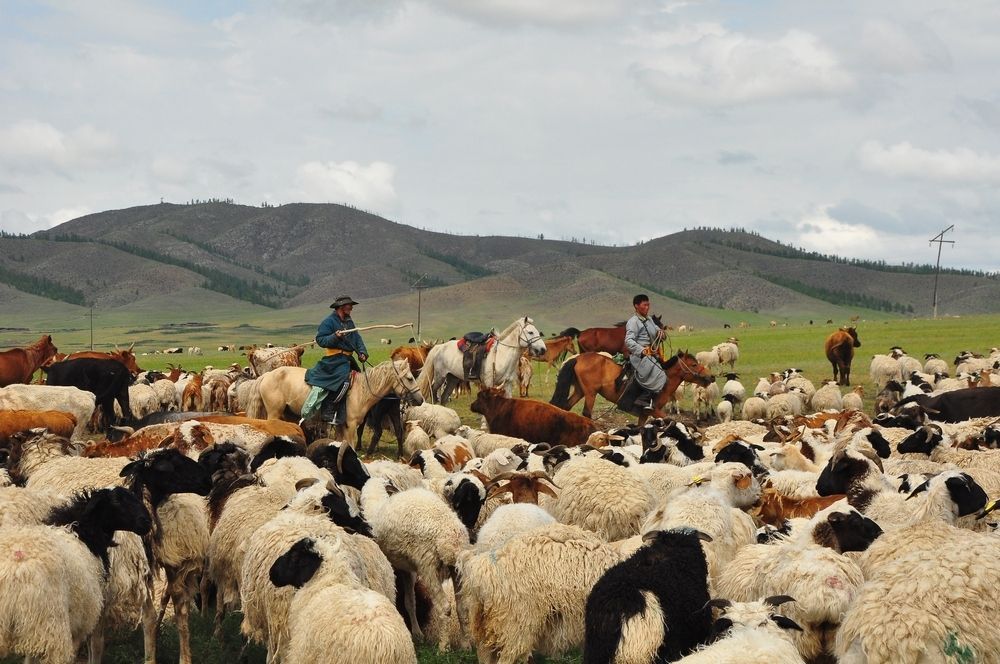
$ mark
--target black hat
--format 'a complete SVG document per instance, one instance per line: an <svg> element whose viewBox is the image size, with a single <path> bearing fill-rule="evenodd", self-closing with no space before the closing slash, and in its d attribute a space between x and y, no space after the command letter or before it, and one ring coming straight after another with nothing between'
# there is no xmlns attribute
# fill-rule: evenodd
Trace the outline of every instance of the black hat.
<svg viewBox="0 0 1000 664"><path fill-rule="evenodd" d="M349 304L354 305L358 304L358 302L354 301L351 297L347 296L339 296L329 307L335 309Z"/></svg>

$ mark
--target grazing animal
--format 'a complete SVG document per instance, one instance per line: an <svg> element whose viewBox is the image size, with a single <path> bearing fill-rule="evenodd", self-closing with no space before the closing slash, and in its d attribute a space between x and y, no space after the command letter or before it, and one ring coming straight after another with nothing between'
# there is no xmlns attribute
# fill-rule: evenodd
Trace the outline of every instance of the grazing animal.
<svg viewBox="0 0 1000 664"><path fill-rule="evenodd" d="M1000 415L1000 387L981 387L956 390L934 396L922 394L912 396L898 402L891 411L894 415L911 403L918 404L924 413L931 415L934 420L944 422L961 422L972 418L993 417Z"/></svg>
<svg viewBox="0 0 1000 664"><path fill-rule="evenodd" d="M506 398L500 390L482 389L470 407L473 412L483 415L486 419L491 432L520 438L533 443L547 442L554 445L576 446L585 443L590 434L598 430L598 425L589 418L565 411L550 404L532 400Z"/></svg>
<svg viewBox="0 0 1000 664"><path fill-rule="evenodd" d="M58 349L53 345L51 335L42 335L38 341L31 345L23 348L15 348L0 352L0 388L15 383L29 383L33 374L47 361L56 355Z"/></svg>
<svg viewBox="0 0 1000 664"><path fill-rule="evenodd" d="M612 402L617 402L626 387L617 383L624 369L606 356L596 353L585 353L567 361L560 370L553 396L549 403L569 411L582 397L585 401L583 414L588 417L592 414L597 393ZM639 418L641 426L649 416L666 418L663 407L673 396L683 380L706 386L714 382L714 378L704 366L698 363L694 356L680 349L678 353L661 364L667 375L667 380L663 388L655 398L652 413L643 413Z"/></svg>
<svg viewBox="0 0 1000 664"><path fill-rule="evenodd" d="M519 359L523 351L538 355L544 353L546 348L542 335L535 326L531 318L525 316L516 320L495 336L496 340L483 359L479 383L482 388L502 388L507 396L511 395L515 384ZM431 349L420 376L419 389L434 403L447 403L455 386L464 378L463 355L456 340L440 344Z"/></svg>
<svg viewBox="0 0 1000 664"><path fill-rule="evenodd" d="M613 354L626 352L624 341L625 337L625 323L620 323L613 327L594 327L586 329L578 333L577 342L580 353L591 352L607 352ZM653 314L652 318L655 325L660 329L664 329L661 318Z"/></svg>
<svg viewBox="0 0 1000 664"><path fill-rule="evenodd" d="M353 444L359 425L369 410L385 396L392 393L416 405L423 403L422 395L405 360L393 360L381 363L367 370L365 377L354 380L347 396L347 422L337 427L336 438ZM280 367L262 376L257 384L256 392L251 395L247 411L250 417L273 419L282 419L288 409L298 418L310 388L304 379L306 370L301 367Z"/></svg>
<svg viewBox="0 0 1000 664"><path fill-rule="evenodd" d="M126 367L116 360L106 359L81 358L54 363L46 369L48 385L73 387L91 392L95 395L97 405L102 408L101 419L102 429L106 430L114 417L114 403L117 402L126 421L131 421L133 417L130 405L128 388L132 380L132 375Z"/></svg>
<svg viewBox="0 0 1000 664"><path fill-rule="evenodd" d="M548 383L549 372L557 362L562 361L568 354L573 352L574 348L574 337L569 335L563 335L554 337L546 340L546 350L542 355L532 358L536 361L543 362L547 364L545 379L545 383Z"/></svg>
<svg viewBox="0 0 1000 664"><path fill-rule="evenodd" d="M419 376L428 355L435 344L429 342L414 346L399 346L391 352L390 356L392 360L406 359L410 366L411 372L415 377Z"/></svg>
<svg viewBox="0 0 1000 664"><path fill-rule="evenodd" d="M519 390L519 395L522 399L528 397L530 388L531 381L533 374L531 363L527 356L523 355L519 359L517 375Z"/></svg>
<svg viewBox="0 0 1000 664"><path fill-rule="evenodd" d="M269 346L264 349L254 349L247 352L247 358L254 377L258 377L280 367L301 367L301 358L305 350L305 345L298 346L291 348Z"/></svg>
<svg viewBox="0 0 1000 664"><path fill-rule="evenodd" d="M832 366L834 380L839 382L839 385L846 386L850 385L850 373L855 349L861 346L855 327L848 327L837 330L827 337L825 344L825 353Z"/></svg>

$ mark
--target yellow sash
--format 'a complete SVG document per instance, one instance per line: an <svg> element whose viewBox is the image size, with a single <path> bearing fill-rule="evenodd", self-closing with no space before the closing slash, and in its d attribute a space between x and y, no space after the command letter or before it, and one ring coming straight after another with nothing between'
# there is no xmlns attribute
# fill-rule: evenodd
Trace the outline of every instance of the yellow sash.
<svg viewBox="0 0 1000 664"><path fill-rule="evenodd" d="M325 356L347 355L351 355L351 351L348 351L337 348L325 348Z"/></svg>

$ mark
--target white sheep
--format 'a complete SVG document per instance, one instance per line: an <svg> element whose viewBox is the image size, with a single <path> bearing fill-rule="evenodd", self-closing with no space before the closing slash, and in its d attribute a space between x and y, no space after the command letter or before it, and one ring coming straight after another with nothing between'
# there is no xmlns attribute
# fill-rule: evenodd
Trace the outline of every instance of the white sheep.
<svg viewBox="0 0 1000 664"><path fill-rule="evenodd" d="M739 662L743 664L805 664L795 646L793 633L802 628L789 618L776 613L775 602L793 602L793 598L780 596L752 602L730 602L726 600L713 600L713 604L725 603L721 619L731 624L719 639L696 650L692 654L675 661L687 664L716 664L724 662Z"/></svg>
<svg viewBox="0 0 1000 664"><path fill-rule="evenodd" d="M696 420L701 419L703 415L706 418L714 414L714 407L719 399L720 393L720 388L714 381L707 386L695 385L694 409L694 413Z"/></svg>
<svg viewBox="0 0 1000 664"><path fill-rule="evenodd" d="M479 530L475 547L476 552L496 550L513 537L536 528L556 523L555 518L539 506L529 503L516 503L512 504L501 505L495 509Z"/></svg>
<svg viewBox="0 0 1000 664"><path fill-rule="evenodd" d="M709 371L713 371L720 365L720 358L718 352L714 349L710 350L697 352L695 356L698 363L706 367Z"/></svg>
<svg viewBox="0 0 1000 664"><path fill-rule="evenodd" d="M503 448L506 449L512 448L518 445L526 445L529 443L522 439L505 435L486 432L463 425L456 430L456 434L465 438L469 441L476 455L480 457L485 457L495 450Z"/></svg>
<svg viewBox="0 0 1000 664"><path fill-rule="evenodd" d="M732 395L736 397L738 401L744 401L746 394L746 389L738 379L738 374L732 373L728 373L724 375L727 379L722 388L722 395Z"/></svg>
<svg viewBox="0 0 1000 664"><path fill-rule="evenodd" d="M896 356L892 355L875 354L872 359L869 372L872 381L880 391L889 381L902 382L902 376L900 370L900 366Z"/></svg>
<svg viewBox="0 0 1000 664"><path fill-rule="evenodd" d="M737 342L731 340L729 341L720 343L713 347L713 351L717 353L720 364L728 364L731 371L739 357L739 347Z"/></svg>
<svg viewBox="0 0 1000 664"><path fill-rule="evenodd" d="M539 504L550 513L561 523L576 525L596 533L610 541L631 537L638 534L642 520L654 505L652 490L646 482L628 469L602 459L582 457L570 460L563 465L553 477L554 484L560 488L557 500L546 495L539 497Z"/></svg>
<svg viewBox="0 0 1000 664"><path fill-rule="evenodd" d="M433 444L428 434L419 424L419 420L408 420L404 422L405 434L403 444L403 453L405 458L409 458L418 451L423 450L430 449Z"/></svg>
<svg viewBox="0 0 1000 664"><path fill-rule="evenodd" d="M757 396L753 396L748 398L743 404L741 410L741 415L744 420L750 420L765 419L767 415L767 402L764 398Z"/></svg>
<svg viewBox="0 0 1000 664"><path fill-rule="evenodd" d="M731 394L725 394L716 407L716 412L720 422L728 422L732 420L733 416L733 412L738 402L737 397Z"/></svg>
<svg viewBox="0 0 1000 664"><path fill-rule="evenodd" d="M268 575L272 582L298 587L287 610L288 646L283 660L291 664L303 664L325 661L333 657L339 661L396 664L415 664L417 660L413 644L404 622L392 602L383 595L364 587L359 581L345 558L343 538L325 537L300 539L268 568Z"/></svg>
<svg viewBox="0 0 1000 664"><path fill-rule="evenodd" d="M798 390L793 389L784 393L771 396L767 403L766 419L771 420L790 415L795 416L803 414L806 395Z"/></svg>
<svg viewBox="0 0 1000 664"><path fill-rule="evenodd" d="M419 420L422 428L426 431L431 438L436 440L446 435L454 434L462 424L460 416L452 409L445 406L425 402L416 406L411 406L406 410L405 420Z"/></svg>
<svg viewBox="0 0 1000 664"><path fill-rule="evenodd" d="M842 410L852 410L863 411L864 406L863 402L864 390L863 386L858 385L842 397Z"/></svg>
<svg viewBox="0 0 1000 664"><path fill-rule="evenodd" d="M811 406L814 411L819 411L832 410L839 411L844 408L843 401L838 384L834 381L826 381L813 395L811 401Z"/></svg>
<svg viewBox="0 0 1000 664"><path fill-rule="evenodd" d="M524 661L534 652L555 656L581 646L583 642L585 605L590 589L607 570L626 556L594 533L572 525L552 524L513 537L498 549L478 554L468 551L459 556L458 567L461 580L460 609L467 620L480 660L508 664Z"/></svg>

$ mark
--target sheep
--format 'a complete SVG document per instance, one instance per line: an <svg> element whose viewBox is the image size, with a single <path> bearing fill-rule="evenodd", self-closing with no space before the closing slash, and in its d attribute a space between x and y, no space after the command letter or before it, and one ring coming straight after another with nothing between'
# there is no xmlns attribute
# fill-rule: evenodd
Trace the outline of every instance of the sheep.
<svg viewBox="0 0 1000 664"><path fill-rule="evenodd" d="M786 602L795 602L793 598L786 596L775 596L758 601L737 603L722 599L713 599L710 604L722 608L723 614L712 625L712 632L721 635L719 639L676 661L688 664L715 664L721 662L739 662L747 664L804 664L793 642L791 634L802 629L796 622L785 616L775 612L777 607Z"/></svg>
<svg viewBox="0 0 1000 664"><path fill-rule="evenodd" d="M841 403L842 410L853 410L862 411L863 407L864 387L859 385L852 388L852 390L843 396Z"/></svg>
<svg viewBox="0 0 1000 664"><path fill-rule="evenodd" d="M843 401L838 384L834 381L826 381L823 386L814 393L811 400L811 408L816 411L833 410L839 411L844 408Z"/></svg>
<svg viewBox="0 0 1000 664"><path fill-rule="evenodd" d="M897 449L899 453L917 453L929 456L931 460L940 463L951 463L960 468L966 469L979 468L994 470L1000 469L1000 451L992 450L978 450L974 451L950 447L944 444L945 434L941 426L936 424L928 424L916 431L898 444Z"/></svg>
<svg viewBox="0 0 1000 664"><path fill-rule="evenodd" d="M65 495L90 487L115 485L119 483L120 470L128 463L128 458L107 458L89 459L76 456L76 447L66 439L49 433L43 429L33 429L11 437L11 449L8 461L8 469L13 479L23 482L26 487L46 489Z"/></svg>
<svg viewBox="0 0 1000 664"><path fill-rule="evenodd" d="M718 385L713 382L707 386L695 385L694 413L696 421L702 418L702 410L704 407L704 417L707 418L711 415L714 415L714 405L719 399L720 393Z"/></svg>
<svg viewBox="0 0 1000 664"><path fill-rule="evenodd" d="M424 429L420 427L419 420L408 420L404 423L405 435L403 445L403 453L408 458L412 457L418 451L432 448L432 442L430 437Z"/></svg>
<svg viewBox="0 0 1000 664"><path fill-rule="evenodd" d="M793 389L781 394L772 395L767 403L766 419L771 420L790 415L795 416L803 414L804 409L805 397L804 393Z"/></svg>
<svg viewBox="0 0 1000 664"><path fill-rule="evenodd" d="M452 576L459 552L470 546L468 531L449 506L438 496L426 489L414 488L390 495L386 481L380 478L373 478L364 484L361 496L364 513L373 530L376 541L394 567L407 575L408 580L403 589L404 601L414 638L422 638L422 633L416 619L414 585L417 577L421 578L429 594L436 611L446 616L450 614L450 602L443 588L444 582ZM438 647L445 650L446 644L443 633Z"/></svg>
<svg viewBox="0 0 1000 664"><path fill-rule="evenodd" d="M543 509L534 504L528 503L514 503L499 506L479 529L475 546L475 552L492 551L498 549L515 536L536 528L556 523L556 519Z"/></svg>
<svg viewBox="0 0 1000 664"><path fill-rule="evenodd" d="M726 373L724 375L727 380L722 389L722 394L725 395L729 394L737 397L738 402L744 400L746 393L745 387L738 381L738 374L734 373Z"/></svg>
<svg viewBox="0 0 1000 664"><path fill-rule="evenodd" d="M178 406L175 393L175 387L173 382L168 379L161 379L153 382L150 386L156 395L160 411L176 411Z"/></svg>
<svg viewBox="0 0 1000 664"><path fill-rule="evenodd" d="M288 647L284 659L289 664L302 664L327 660L332 656L344 661L402 664L416 663L416 653L405 624L392 602L382 595L361 585L342 557L342 539L302 538L275 560L268 570L270 581L277 587L293 586L297 589L288 608Z"/></svg>
<svg viewBox="0 0 1000 664"><path fill-rule="evenodd" d="M858 594L866 578L858 564L842 553L816 544L810 539L801 538L772 545L752 544L741 549L722 573L717 584L718 594L740 601L749 601L753 598L770 595L793 595L798 599L786 615L805 629L796 635L795 642L803 658L814 659L832 650L832 639L841 616Z"/></svg>
<svg viewBox="0 0 1000 664"><path fill-rule="evenodd" d="M926 524L886 535L879 549L890 554L869 576L859 595L843 616L836 642L836 653L841 663L941 661L993 661L1000 650L1000 634L990 618L1000 598L1000 562L996 555L996 537L966 533L942 524ZM874 545L870 553L877 553Z"/></svg>
<svg viewBox="0 0 1000 664"><path fill-rule="evenodd" d="M696 352L695 356L698 363L706 367L710 371L714 371L719 366L721 359L716 349L711 349L713 350Z"/></svg>
<svg viewBox="0 0 1000 664"><path fill-rule="evenodd" d="M584 457L571 460L564 464L553 477L553 482L561 488L558 498L540 497L539 505L548 511L561 523L576 525L595 532L609 541L627 538L638 534L641 521L653 506L653 494L648 484L627 469L604 460Z"/></svg>
<svg viewBox="0 0 1000 664"><path fill-rule="evenodd" d="M734 410L738 402L738 397L732 394L725 394L722 399L716 407L716 413L720 422L728 422L732 420Z"/></svg>
<svg viewBox="0 0 1000 664"><path fill-rule="evenodd" d="M795 470L813 473L820 473L821 467L804 456L800 448L793 444L787 443L782 445L779 449L770 453L771 467L775 470Z"/></svg>
<svg viewBox="0 0 1000 664"><path fill-rule="evenodd" d="M791 391L797 388L805 395L804 403L808 403L816 391L814 384L802 375L798 370L793 370L796 372L789 375L784 382L789 391Z"/></svg>
<svg viewBox="0 0 1000 664"><path fill-rule="evenodd" d="M644 545L631 556L607 570L595 584L586 602L583 664L601 664L614 661L620 664L675 660L707 639L711 625L706 557L701 545L702 540L711 542L710 536L688 528L648 532L642 537ZM672 570L671 574L661 573L666 566Z"/></svg>
<svg viewBox="0 0 1000 664"><path fill-rule="evenodd" d="M527 464L523 459L507 448L498 448L489 454L480 464L478 470L484 474L487 478L492 478L503 473L515 472Z"/></svg>
<svg viewBox="0 0 1000 664"><path fill-rule="evenodd" d="M756 385L753 390L753 394L756 396L761 396L765 397L768 395L771 383L768 379L763 377L759 377Z"/></svg>
<svg viewBox="0 0 1000 664"><path fill-rule="evenodd" d="M904 353L904 354L898 357L897 360L901 377L909 376L915 372L922 372L923 368L918 360L909 356Z"/></svg>
<svg viewBox="0 0 1000 664"><path fill-rule="evenodd" d="M718 344L711 349L718 355L719 364L728 364L731 371L734 367L735 363L739 358L739 349L738 342L734 339L730 339L729 341Z"/></svg>
<svg viewBox="0 0 1000 664"><path fill-rule="evenodd" d="M899 363L896 355L889 355L875 354L871 361L869 374L874 385L879 389L883 388L887 382L891 381L902 382L902 376Z"/></svg>
<svg viewBox="0 0 1000 664"><path fill-rule="evenodd" d="M0 583L4 587L3 600L0 604L0 656L18 653L49 663L73 662L80 644L95 631L104 608L107 572L110 562L108 555L115 531L120 530L145 535L151 529L151 518L139 499L122 487L79 492L68 504L52 511L46 519L46 525L0 527L0 549L10 554L0 567Z"/></svg>
<svg viewBox="0 0 1000 664"><path fill-rule="evenodd" d="M596 535L576 526L557 523L536 528L511 538L499 549L481 553L466 551L458 557L458 573L461 580L461 612L467 619L480 661L507 664L524 661L534 652L555 656L582 645L584 638L584 617L587 598L593 586L606 570L624 558L623 554Z"/></svg>
<svg viewBox="0 0 1000 664"><path fill-rule="evenodd" d="M477 456L485 457L497 449L507 449L515 447L517 445L524 445L528 444L526 440L510 436L486 432L463 425L456 430L456 434L465 438L469 441Z"/></svg>
<svg viewBox="0 0 1000 664"><path fill-rule="evenodd" d="M748 421L752 420L765 419L767 415L767 402L764 398L755 395L747 399L743 404L741 410L741 414L743 419Z"/></svg>
<svg viewBox="0 0 1000 664"><path fill-rule="evenodd" d="M925 356L925 363L923 367L924 372L931 375L948 373L948 365L946 361L940 358L937 354L931 353L927 353Z"/></svg>
<svg viewBox="0 0 1000 664"><path fill-rule="evenodd" d="M431 438L436 440L446 435L454 434L462 424L459 415L449 407L424 402L422 405L411 406L406 410L405 420L419 420L422 428L426 431Z"/></svg>

